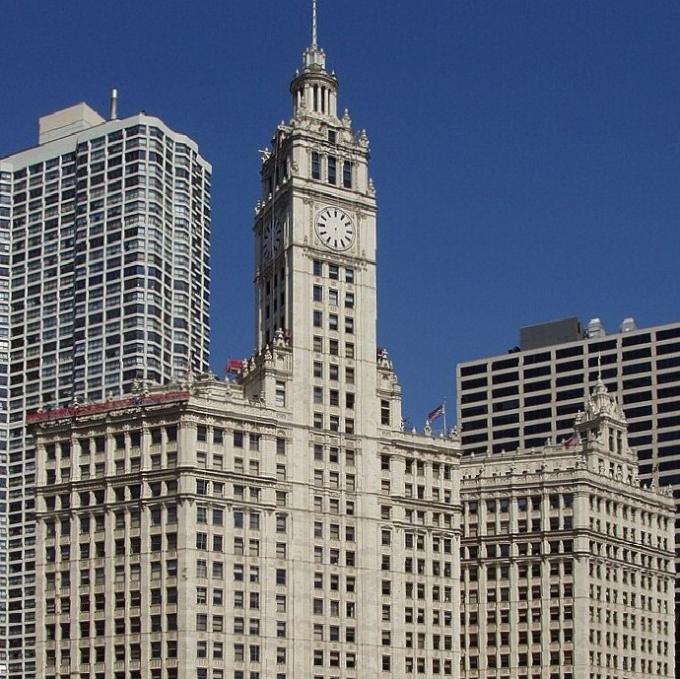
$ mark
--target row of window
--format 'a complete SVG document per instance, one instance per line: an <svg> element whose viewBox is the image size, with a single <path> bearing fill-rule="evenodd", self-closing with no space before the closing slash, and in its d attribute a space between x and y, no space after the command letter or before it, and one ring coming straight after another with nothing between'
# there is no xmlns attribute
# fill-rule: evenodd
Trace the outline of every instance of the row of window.
<svg viewBox="0 0 680 679"><path fill-rule="evenodd" d="M342 267L339 265L331 263L326 263L320 260L313 260L313 275L317 277L327 277L331 280L339 280L343 279L345 283L352 284L355 282L355 272L353 268L349 267Z"/></svg>
<svg viewBox="0 0 680 679"><path fill-rule="evenodd" d="M312 179L321 180L323 172L325 168L325 181L329 184L334 185L338 185L338 174L341 162L342 176L342 186L345 188L352 188L352 162L347 160L341 161L337 156L331 155L323 156L317 152L312 152L311 159L311 175Z"/></svg>
<svg viewBox="0 0 680 679"><path fill-rule="evenodd" d="M330 306L339 306L340 294L338 290L331 288L327 290L327 301ZM323 287L319 285L313 285L313 301L319 303L323 303L324 301ZM355 298L353 292L345 292L343 299L344 306L346 309L350 309L354 308Z"/></svg>
<svg viewBox="0 0 680 679"><path fill-rule="evenodd" d="M609 340L562 348L554 351L554 359L552 351L546 351L535 354L529 354L496 360L491 363L491 369L495 371L518 367L522 358L522 365L529 365L563 359L581 355L587 350L592 355L589 359L589 365L594 366L599 362L606 364L616 362L617 354L602 353L617 349L618 339L613 338ZM652 334L648 333L620 337L621 346L625 347L648 343L652 343ZM656 342L662 342L673 339L680 338L680 327L657 330L654 334ZM487 372L489 366L488 362L471 365L463 365L460 369L461 376L467 376ZM657 345L657 349L661 346L673 346L673 349L664 349L664 354L673 351L680 351L680 344L670 345ZM627 355L631 352L624 352L629 358L636 358L635 354Z"/></svg>

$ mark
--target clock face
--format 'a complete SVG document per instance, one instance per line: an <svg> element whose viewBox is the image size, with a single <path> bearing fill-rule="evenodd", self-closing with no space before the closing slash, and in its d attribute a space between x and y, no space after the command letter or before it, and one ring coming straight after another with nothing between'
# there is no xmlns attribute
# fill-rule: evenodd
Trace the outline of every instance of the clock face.
<svg viewBox="0 0 680 679"><path fill-rule="evenodd" d="M342 210L332 207L325 207L318 215L316 222L316 232L321 242L331 249L339 251L348 249L353 244L355 236L355 229L351 219Z"/></svg>
<svg viewBox="0 0 680 679"><path fill-rule="evenodd" d="M281 246L282 234L281 222L275 218L266 223L263 230L263 256L267 259L278 253Z"/></svg>

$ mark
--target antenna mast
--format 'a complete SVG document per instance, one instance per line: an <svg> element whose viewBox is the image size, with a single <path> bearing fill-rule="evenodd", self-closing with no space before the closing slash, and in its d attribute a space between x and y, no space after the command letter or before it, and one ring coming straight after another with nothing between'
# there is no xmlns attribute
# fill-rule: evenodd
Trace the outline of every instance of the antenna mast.
<svg viewBox="0 0 680 679"><path fill-rule="evenodd" d="M318 46L317 43L317 0L312 0L312 48L316 50Z"/></svg>

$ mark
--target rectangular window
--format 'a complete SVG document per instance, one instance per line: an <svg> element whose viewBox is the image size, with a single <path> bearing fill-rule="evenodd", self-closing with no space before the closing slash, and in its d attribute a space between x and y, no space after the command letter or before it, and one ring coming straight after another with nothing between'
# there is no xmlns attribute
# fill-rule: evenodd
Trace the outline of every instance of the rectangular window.
<svg viewBox="0 0 680 679"><path fill-rule="evenodd" d="M336 185L337 176L337 160L335 156L328 156L328 171L327 180L329 184Z"/></svg>
<svg viewBox="0 0 680 679"><path fill-rule="evenodd" d="M350 161L344 161L343 166L343 186L346 188L352 188L352 165Z"/></svg>
<svg viewBox="0 0 680 679"><path fill-rule="evenodd" d="M323 298L323 289L322 287L318 285L314 285L313 288L313 301L318 302L322 302Z"/></svg>
<svg viewBox="0 0 680 679"><path fill-rule="evenodd" d="M276 381L275 402L276 407L285 407L286 403L286 386L284 382Z"/></svg>
<svg viewBox="0 0 680 679"><path fill-rule="evenodd" d="M315 276L319 276L319 277L323 275L323 264L322 262L318 260L314 260L313 263L313 275Z"/></svg>
<svg viewBox="0 0 680 679"><path fill-rule="evenodd" d="M389 400L381 399L380 403L381 421L381 425L390 426L390 404Z"/></svg>
<svg viewBox="0 0 680 679"><path fill-rule="evenodd" d="M320 169L320 155L316 152L312 152L312 179L320 179L321 170Z"/></svg>

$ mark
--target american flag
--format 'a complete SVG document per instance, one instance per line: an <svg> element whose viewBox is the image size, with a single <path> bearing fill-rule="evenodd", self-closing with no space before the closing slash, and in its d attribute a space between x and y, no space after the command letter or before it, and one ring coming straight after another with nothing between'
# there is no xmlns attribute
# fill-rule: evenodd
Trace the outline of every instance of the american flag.
<svg viewBox="0 0 680 679"><path fill-rule="evenodd" d="M443 416L445 411L444 408L444 404L442 403L430 412L429 412L427 416L427 420L431 423L439 417Z"/></svg>
<svg viewBox="0 0 680 679"><path fill-rule="evenodd" d="M565 447L571 447L576 445L580 442L580 438L578 432L574 432L564 443Z"/></svg>

